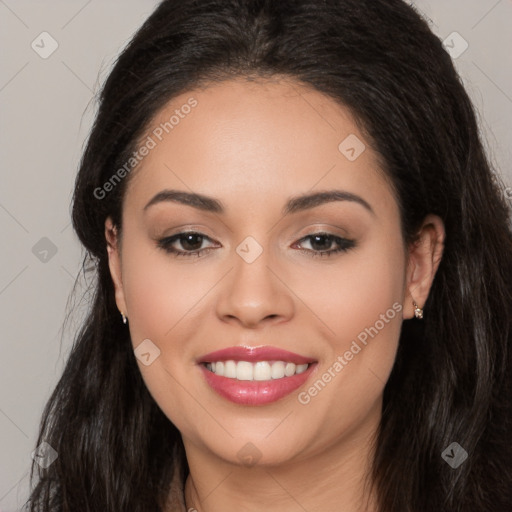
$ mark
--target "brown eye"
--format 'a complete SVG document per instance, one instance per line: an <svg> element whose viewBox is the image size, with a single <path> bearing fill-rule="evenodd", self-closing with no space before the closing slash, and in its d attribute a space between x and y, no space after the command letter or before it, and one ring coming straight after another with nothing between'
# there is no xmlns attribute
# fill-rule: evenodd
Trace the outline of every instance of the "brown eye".
<svg viewBox="0 0 512 512"><path fill-rule="evenodd" d="M158 241L158 246L167 252L175 255L176 256L198 256L204 252L212 248L213 247L200 248L205 240L211 240L206 235L195 232L182 232ZM176 244L180 244L181 248L176 248Z"/></svg>
<svg viewBox="0 0 512 512"><path fill-rule="evenodd" d="M350 240L327 233L314 233L299 240L301 246L303 241L309 241L311 249L301 249L302 251L310 253L313 256L330 256L334 254L347 251L356 245L354 240ZM330 249L333 244L338 246L334 249Z"/></svg>

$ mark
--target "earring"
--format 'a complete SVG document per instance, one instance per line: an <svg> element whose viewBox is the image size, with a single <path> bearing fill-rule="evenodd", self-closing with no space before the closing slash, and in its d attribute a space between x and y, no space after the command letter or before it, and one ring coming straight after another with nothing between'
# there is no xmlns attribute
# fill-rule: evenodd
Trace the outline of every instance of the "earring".
<svg viewBox="0 0 512 512"><path fill-rule="evenodd" d="M127 318L122 311L121 313L123 324L126 324L127 322Z"/></svg>
<svg viewBox="0 0 512 512"><path fill-rule="evenodd" d="M413 303L415 309L414 313L416 318L421 319L423 318L423 309L419 308L417 304L416 304L414 300Z"/></svg>

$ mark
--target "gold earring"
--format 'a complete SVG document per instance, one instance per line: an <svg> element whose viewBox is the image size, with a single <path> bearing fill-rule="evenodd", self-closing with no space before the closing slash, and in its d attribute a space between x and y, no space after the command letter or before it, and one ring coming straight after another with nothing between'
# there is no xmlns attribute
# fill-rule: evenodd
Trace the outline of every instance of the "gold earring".
<svg viewBox="0 0 512 512"><path fill-rule="evenodd" d="M413 304L415 309L414 313L416 318L421 319L423 318L423 309L419 308L413 299Z"/></svg>
<svg viewBox="0 0 512 512"><path fill-rule="evenodd" d="M121 312L122 320L125 325L127 322L127 317L123 314L125 313Z"/></svg>

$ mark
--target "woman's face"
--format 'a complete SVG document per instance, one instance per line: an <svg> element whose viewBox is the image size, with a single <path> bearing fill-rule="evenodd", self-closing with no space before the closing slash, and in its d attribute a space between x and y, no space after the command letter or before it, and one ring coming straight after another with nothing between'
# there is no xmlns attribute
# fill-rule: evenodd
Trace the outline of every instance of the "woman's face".
<svg viewBox="0 0 512 512"><path fill-rule="evenodd" d="M147 149L132 177L124 199L122 242L109 248L111 270L115 283L118 308L126 314L132 341L143 378L157 404L182 433L187 450L198 450L232 463L276 464L304 459L371 435L379 421L383 389L393 366L402 320L411 315L406 249L401 236L398 205L377 164L375 155L347 110L320 93L290 82L248 81L237 79L176 96L158 115L142 142ZM232 347L247 347L247 351L208 355ZM107 238L113 236L108 218ZM209 198L200 202L195 194ZM189 254L175 256L172 250ZM260 353L249 349L265 347ZM187 237L176 234L194 232Z"/></svg>

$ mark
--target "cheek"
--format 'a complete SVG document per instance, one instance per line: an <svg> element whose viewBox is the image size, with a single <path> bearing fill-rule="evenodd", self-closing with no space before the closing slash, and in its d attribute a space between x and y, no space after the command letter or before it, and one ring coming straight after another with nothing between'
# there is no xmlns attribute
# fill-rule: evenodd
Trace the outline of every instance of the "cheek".
<svg viewBox="0 0 512 512"><path fill-rule="evenodd" d="M379 240L344 259L340 258L340 263L329 270L317 275L310 295L311 301L308 305L328 328L328 337L331 349L319 370L316 381L330 382L325 386L320 382L307 396L303 396L303 403L310 398L319 415L321 408L334 405L329 414L333 420L341 425L347 422L347 410L357 418L364 416L381 395L394 363L402 322L402 301L405 258L400 240L386 240Z"/></svg>
<svg viewBox="0 0 512 512"><path fill-rule="evenodd" d="M312 449L323 449L341 437L365 436L369 433L361 427L380 417L382 394L394 364L402 322L401 288L403 279L401 253L383 255L381 250L379 258L360 254L350 266L347 261L345 269L341 264L336 272L315 281L316 302L307 304L322 318L316 325L327 325L329 329L322 328L329 349L325 351L315 376L308 387L300 391L294 419L297 425L311 425L296 432L303 443ZM310 418L322 418L320 425ZM311 443L312 434L317 441Z"/></svg>
<svg viewBox="0 0 512 512"><path fill-rule="evenodd" d="M160 351L158 357L147 367L138 360L138 365L148 390L167 417L183 432L187 432L189 427L182 414L177 416L176 411L189 411L192 416L201 416L204 412L198 403L190 399L191 396L200 396L200 391L194 387L199 379L191 379L191 372L197 372L191 343L197 335L197 330L203 318L209 292L218 280L218 275L201 273L194 269L193 264L183 263L178 266L173 256L133 238L133 243L126 237L123 260L123 286L127 307L130 313L128 322L132 344L135 350L144 340L149 339Z"/></svg>
<svg viewBox="0 0 512 512"><path fill-rule="evenodd" d="M148 338L160 351L158 356L147 366L137 361L143 379L149 392L164 413L180 431L187 433L190 426L177 411L189 411L192 416L201 414L201 408L190 398L190 394L184 391L184 384L190 380L191 360L186 340L192 339L197 324L195 317L202 298L207 292L207 280L188 275L174 263L171 255L167 256L163 251L144 246L142 242L129 243L127 237L123 260L123 285L127 306L130 313L128 325L134 349ZM191 395L197 396L198 392L190 388Z"/></svg>
<svg viewBox="0 0 512 512"><path fill-rule="evenodd" d="M197 277L191 278L192 267L176 265L172 255L168 255L160 249L144 247L142 243L127 244L123 264L123 274L127 277L123 281L124 291L128 309L131 313L130 320L130 329L134 346L138 340L147 338L162 341L170 339L176 330L180 330L194 319L195 311L194 307L208 291L208 281Z"/></svg>
<svg viewBox="0 0 512 512"><path fill-rule="evenodd" d="M400 239L393 243L381 241L361 256L354 271L347 280L347 294L343 296L344 310L336 327L343 335L342 340L345 350L350 350L354 341L362 348L356 357L369 368L374 368L374 373L385 381L394 362L402 320L402 303L404 280L404 268L405 260ZM345 346L348 341L350 346Z"/></svg>
<svg viewBox="0 0 512 512"><path fill-rule="evenodd" d="M401 324L401 312L396 312L403 298L405 256L402 250L401 239L391 240L382 236L365 245L343 255L333 264L317 264L311 272L311 279L304 279L302 274L295 276L296 281L293 287L299 297L304 297L309 308L326 328L325 332L333 342L334 347L337 351L341 350L367 328L378 322L378 327L382 327L381 315L386 315L385 320L395 320L398 316L398 323ZM390 322L386 324L385 332Z"/></svg>

